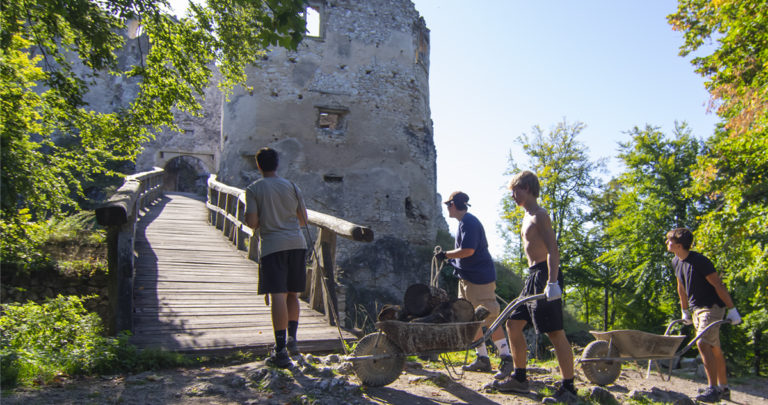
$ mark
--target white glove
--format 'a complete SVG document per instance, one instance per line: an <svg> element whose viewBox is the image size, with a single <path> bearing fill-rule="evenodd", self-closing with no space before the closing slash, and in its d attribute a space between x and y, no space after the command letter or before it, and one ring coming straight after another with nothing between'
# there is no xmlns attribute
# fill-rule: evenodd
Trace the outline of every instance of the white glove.
<svg viewBox="0 0 768 405"><path fill-rule="evenodd" d="M692 316L690 310L686 308L687 309L682 309L682 319L684 324L687 325L691 325L692 323Z"/></svg>
<svg viewBox="0 0 768 405"><path fill-rule="evenodd" d="M546 295L547 301L553 301L557 299L561 298L562 292L559 285L556 281L555 283L548 283L544 290L544 294Z"/></svg>
<svg viewBox="0 0 768 405"><path fill-rule="evenodd" d="M735 307L730 309L729 309L726 316L726 320L729 320L734 326L742 322L741 318L736 308Z"/></svg>

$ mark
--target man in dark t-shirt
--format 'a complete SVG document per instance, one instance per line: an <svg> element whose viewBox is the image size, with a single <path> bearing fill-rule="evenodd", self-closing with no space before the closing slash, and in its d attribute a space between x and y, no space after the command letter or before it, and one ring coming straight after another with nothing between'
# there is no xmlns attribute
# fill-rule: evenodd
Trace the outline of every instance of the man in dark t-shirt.
<svg viewBox="0 0 768 405"><path fill-rule="evenodd" d="M455 272L459 279L458 288L458 297L466 299L476 308L482 305L491 312L483 321L485 327L489 327L500 312L500 306L496 298L496 273L493 260L488 248L488 243L484 229L480 221L473 215L468 212L469 202L469 196L465 192L455 191L444 203L451 218L457 219L459 223L455 241L455 249L444 252L440 252L435 255L439 262L446 260L457 270ZM505 378L513 369L513 361L508 343L501 328L492 333L491 338L498 349L501 360L496 379ZM491 365L486 346L483 341L476 349L477 356L474 362L462 368L466 371L491 372ZM482 331L478 331L476 338L482 337Z"/></svg>
<svg viewBox="0 0 768 405"><path fill-rule="evenodd" d="M712 262L705 256L695 251L690 250L693 240L693 234L687 228L676 228L666 234L667 250L675 255L671 262L677 279L677 289L682 310L684 324L694 324L698 334L710 324L723 319L727 309L726 319L733 324L741 323L741 319L731 297L717 273ZM719 333L719 326L713 326L696 342L702 356L709 385L696 399L703 402L716 402L722 399L730 400L730 391L727 384L725 359L720 346Z"/></svg>

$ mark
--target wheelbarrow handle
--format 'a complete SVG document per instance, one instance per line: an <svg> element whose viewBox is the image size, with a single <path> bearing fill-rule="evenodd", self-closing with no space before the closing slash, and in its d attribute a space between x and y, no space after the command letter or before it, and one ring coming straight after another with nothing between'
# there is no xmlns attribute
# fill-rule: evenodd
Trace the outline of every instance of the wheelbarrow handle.
<svg viewBox="0 0 768 405"><path fill-rule="evenodd" d="M678 357L683 355L686 352L705 334L712 328L725 323L729 324L733 323L729 320L721 320L713 322L708 325L700 332L682 349L676 353L675 353L674 357Z"/></svg>
<svg viewBox="0 0 768 405"><path fill-rule="evenodd" d="M542 293L523 297L519 297L508 304L494 321L487 329L484 335L480 339L473 342L469 347L471 349L477 347L488 339L498 328L501 325L506 321L512 312L520 306L526 303L546 298L546 294Z"/></svg>

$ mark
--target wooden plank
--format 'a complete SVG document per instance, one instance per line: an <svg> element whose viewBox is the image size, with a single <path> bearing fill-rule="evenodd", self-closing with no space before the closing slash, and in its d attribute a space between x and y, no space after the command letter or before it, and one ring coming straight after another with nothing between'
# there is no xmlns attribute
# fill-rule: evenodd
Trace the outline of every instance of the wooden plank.
<svg viewBox="0 0 768 405"><path fill-rule="evenodd" d="M216 228L208 224L208 215L203 202L195 197L181 193L168 193L161 202L145 213L137 225L135 252L139 255L135 263L134 292L134 334L130 341L140 347L154 347L187 352L227 350L249 350L266 353L274 343L270 308L264 304L264 296L257 295L258 265L246 257L247 253L239 250ZM332 351L341 349L338 329L329 325L324 315L309 308L306 302L300 301L301 309L299 336L299 347L303 350ZM355 337L344 331L342 337L348 341Z"/></svg>

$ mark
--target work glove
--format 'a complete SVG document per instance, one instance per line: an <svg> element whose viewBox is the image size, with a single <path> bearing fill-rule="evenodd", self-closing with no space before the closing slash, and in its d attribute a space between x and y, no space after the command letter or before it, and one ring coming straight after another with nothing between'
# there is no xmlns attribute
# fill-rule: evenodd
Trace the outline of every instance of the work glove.
<svg viewBox="0 0 768 405"><path fill-rule="evenodd" d="M729 309L726 316L726 320L729 320L734 326L742 322L741 318L736 308L735 307L730 309Z"/></svg>
<svg viewBox="0 0 768 405"><path fill-rule="evenodd" d="M557 299L561 298L562 292L559 285L556 281L555 283L548 283L544 290L544 294L546 295L547 301L553 301Z"/></svg>
<svg viewBox="0 0 768 405"><path fill-rule="evenodd" d="M690 310L686 308L687 309L682 309L682 318L683 324L687 325L691 325L693 323L692 318L692 316Z"/></svg>
<svg viewBox="0 0 768 405"><path fill-rule="evenodd" d="M440 263L446 260L447 260L446 255L447 254L443 251L441 251L434 254L434 258Z"/></svg>

